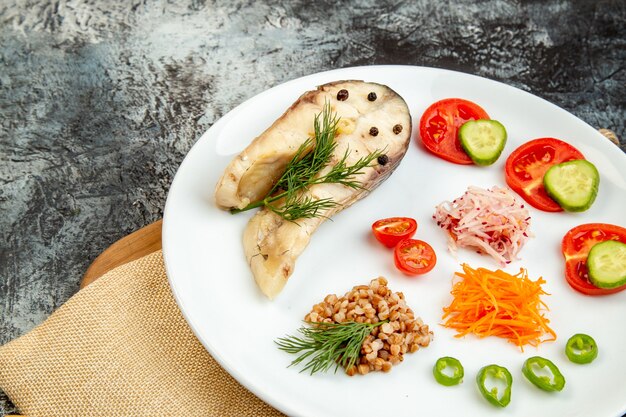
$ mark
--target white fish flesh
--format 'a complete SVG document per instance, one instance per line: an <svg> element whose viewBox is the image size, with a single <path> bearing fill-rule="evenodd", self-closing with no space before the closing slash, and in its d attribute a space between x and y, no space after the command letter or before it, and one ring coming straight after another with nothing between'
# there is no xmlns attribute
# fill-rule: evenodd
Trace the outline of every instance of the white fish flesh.
<svg viewBox="0 0 626 417"><path fill-rule="evenodd" d="M282 289L293 272L297 258L307 246L312 235L323 221L365 196L390 175L398 165L407 151L412 129L409 110L403 98L388 87L380 84L352 80L332 82L302 95L287 111L245 149L231 161L217 185L215 195L217 205L224 209L239 209L264 198L285 171L287 165L303 142L314 135L313 125L315 116L321 113L325 103L329 103L332 111L340 118L335 139L337 146L328 165L317 175L324 175L348 150L347 166L353 165L357 160L374 152L384 150L384 155L354 178L362 184L363 189L353 189L340 184L326 183L312 186L305 192L315 199L331 198L338 205L322 212L320 217L300 219L294 222L285 220L270 210L262 208L251 219L244 232L243 241L245 255L259 288L270 299L274 298Z"/></svg>

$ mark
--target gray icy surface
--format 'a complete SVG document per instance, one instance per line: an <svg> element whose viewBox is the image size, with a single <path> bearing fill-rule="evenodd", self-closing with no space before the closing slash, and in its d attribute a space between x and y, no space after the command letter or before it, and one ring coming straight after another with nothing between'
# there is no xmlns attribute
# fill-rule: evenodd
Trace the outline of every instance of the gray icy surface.
<svg viewBox="0 0 626 417"><path fill-rule="evenodd" d="M608 127L625 138L626 56L626 3L618 0L511 1L507 0L262 2L237 0L229 2L189 1L4 0L0 2L0 345L21 335L39 323L77 291L81 274L97 255L117 239L161 217L167 191L179 163L193 144L217 119L244 100L276 84L311 73L348 66L376 64L412 64L459 70L504 82L533 93L567 109L594 127ZM0 413L14 410L9 402L0 400Z"/></svg>

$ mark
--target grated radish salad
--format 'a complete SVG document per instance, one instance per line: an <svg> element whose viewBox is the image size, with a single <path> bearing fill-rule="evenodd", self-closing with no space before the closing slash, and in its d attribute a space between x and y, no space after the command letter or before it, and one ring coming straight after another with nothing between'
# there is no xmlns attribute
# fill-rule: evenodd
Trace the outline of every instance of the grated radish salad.
<svg viewBox="0 0 626 417"><path fill-rule="evenodd" d="M530 222L529 212L510 189L495 186L490 189L483 189L471 185L464 194L451 202L446 201L438 205L432 219L436 219L437 225L448 232L448 249L455 254L457 247L466 247L475 249L480 253L485 253L491 256L504 266L517 258L517 254L531 235L528 229Z"/></svg>

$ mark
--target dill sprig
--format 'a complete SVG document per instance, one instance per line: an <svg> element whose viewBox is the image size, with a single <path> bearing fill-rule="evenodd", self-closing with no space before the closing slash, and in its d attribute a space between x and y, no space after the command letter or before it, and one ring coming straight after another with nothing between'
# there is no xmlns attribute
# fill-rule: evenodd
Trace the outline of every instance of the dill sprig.
<svg viewBox="0 0 626 417"><path fill-rule="evenodd" d="M347 161L350 152L348 148L341 159L331 167L327 173L318 176L321 170L327 166L338 144L334 140L340 118L332 110L328 101L321 112L314 117L314 137L306 140L301 145L287 165L285 171L268 193L266 197L241 209L231 209L233 214L264 206L290 222L298 219L318 217L320 213L339 205L330 198L315 199L305 193L307 189L313 185L325 183L337 183L354 189L363 188L362 184L356 180L356 176L363 173L363 169L369 166L382 155L383 151L376 151L358 160L352 165L348 166Z"/></svg>
<svg viewBox="0 0 626 417"><path fill-rule="evenodd" d="M311 327L301 327L298 331L303 337L290 335L275 341L280 350L293 354L300 354L289 366L298 365L308 359L304 367L300 372L308 371L312 374L319 371L326 372L335 364L335 373L340 365L346 370L357 364L363 342L373 329L389 321L385 320L375 323L344 322L340 323L320 323L306 322Z"/></svg>

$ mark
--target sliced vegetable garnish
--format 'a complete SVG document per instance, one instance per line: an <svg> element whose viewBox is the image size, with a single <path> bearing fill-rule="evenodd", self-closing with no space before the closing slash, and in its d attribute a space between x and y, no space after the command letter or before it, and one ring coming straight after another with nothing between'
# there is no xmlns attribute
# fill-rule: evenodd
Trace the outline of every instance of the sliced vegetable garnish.
<svg viewBox="0 0 626 417"><path fill-rule="evenodd" d="M579 364L587 364L592 362L598 356L598 348L594 339L590 336L586 334L574 334L567 342L565 350L566 355L570 361Z"/></svg>
<svg viewBox="0 0 626 417"><path fill-rule="evenodd" d="M417 229L417 223L414 219L407 217L394 217L379 220L372 224L372 230L376 239L384 245L390 248L394 247L399 242L404 239L412 237Z"/></svg>
<svg viewBox="0 0 626 417"><path fill-rule="evenodd" d="M409 239L405 239L397 244L394 251L394 259L396 267L402 272L411 275L425 274L433 269L437 260L435 252L429 244L421 240Z"/></svg>
<svg viewBox="0 0 626 417"><path fill-rule="evenodd" d="M476 165L491 165L498 159L502 152L506 143L507 137L507 132L503 125L497 121L480 119L482 120L475 120L464 123L459 130L459 138L462 148Z"/></svg>
<svg viewBox="0 0 626 417"><path fill-rule="evenodd" d="M513 379L511 373L505 368L494 364L483 367L479 371L476 378L478 387L480 392L487 401L496 406L505 407L510 403Z"/></svg>
<svg viewBox="0 0 626 417"><path fill-rule="evenodd" d="M539 388L546 391L561 391L565 385L565 379L557 366L550 360L538 356L534 356L526 360L522 368L522 372L529 381Z"/></svg>
<svg viewBox="0 0 626 417"><path fill-rule="evenodd" d="M587 264L589 272L589 280L596 286L602 288L616 288L626 284L626 244L621 242L611 240L600 243L593 246L588 255Z"/></svg>
<svg viewBox="0 0 626 417"><path fill-rule="evenodd" d="M592 247L599 243L607 241L618 241L622 243L626 243L626 228L615 225L600 223L589 223L580 225L573 228L566 233L562 240L561 249L565 259L565 276L569 285L576 290L586 295L609 295L626 289L626 284L613 288L599 288L590 281L587 264L588 256Z"/></svg>
<svg viewBox="0 0 626 417"><path fill-rule="evenodd" d="M529 141L513 151L507 159L505 169L505 176L507 184L533 206L541 210L552 212L562 211L561 207L546 193L543 183L544 174L553 165L577 159L584 159L583 155L577 149L563 141L553 138L542 138Z"/></svg>
<svg viewBox="0 0 626 417"><path fill-rule="evenodd" d="M445 386L451 386L460 384L462 382L464 375L464 369L460 361L452 357L442 357L437 360L433 368L433 374L437 382Z"/></svg>
<svg viewBox="0 0 626 417"><path fill-rule="evenodd" d="M575 160L554 165L545 173L543 180L543 184L548 195L561 206L564 210L574 212L580 212L589 209L595 200L598 192L600 177L596 167L591 163L585 160Z"/></svg>
<svg viewBox="0 0 626 417"><path fill-rule="evenodd" d="M419 131L422 142L428 151L448 161L459 164L473 164L472 159L462 150L458 135L458 130L464 123L470 120L489 119L488 114L478 105L470 101L458 98L447 98L434 103L426 109L420 120Z"/></svg>
<svg viewBox="0 0 626 417"><path fill-rule="evenodd" d="M495 336L504 338L522 349L525 344L536 346L543 342L556 340L556 333L548 326L549 320L543 315L547 307L540 297L545 294L541 286L546 282L541 277L535 281L529 279L526 270L522 269L515 276L500 270L493 271L483 268L474 269L463 263L463 271L454 274L461 279L456 281L451 292L454 298L449 306L443 308L443 326L456 330L456 337L461 337L473 333L480 337Z"/></svg>

